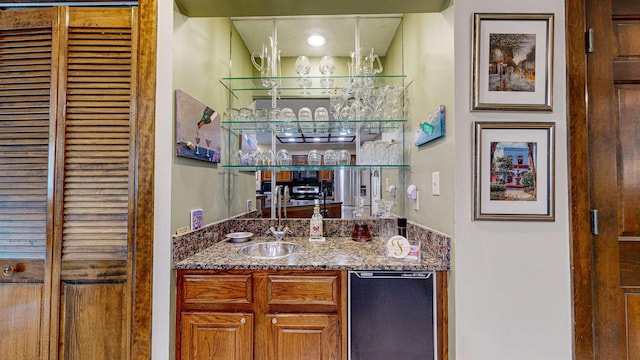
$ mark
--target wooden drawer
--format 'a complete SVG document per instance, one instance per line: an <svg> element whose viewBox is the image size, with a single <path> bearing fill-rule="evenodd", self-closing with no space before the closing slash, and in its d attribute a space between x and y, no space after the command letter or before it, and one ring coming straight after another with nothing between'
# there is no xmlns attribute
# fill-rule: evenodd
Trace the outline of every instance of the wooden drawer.
<svg viewBox="0 0 640 360"><path fill-rule="evenodd" d="M280 275L267 275L267 303L270 305L324 305L337 306L339 302L339 287L338 275L310 276Z"/></svg>
<svg viewBox="0 0 640 360"><path fill-rule="evenodd" d="M228 275L185 275L183 279L183 294L184 304L250 304L253 300L253 283L252 274L236 274Z"/></svg>

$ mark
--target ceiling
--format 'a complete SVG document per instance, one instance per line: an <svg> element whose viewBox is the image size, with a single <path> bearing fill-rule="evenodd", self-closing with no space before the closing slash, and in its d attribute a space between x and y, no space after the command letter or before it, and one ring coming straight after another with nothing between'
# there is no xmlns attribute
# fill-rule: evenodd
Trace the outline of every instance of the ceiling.
<svg viewBox="0 0 640 360"><path fill-rule="evenodd" d="M361 47L373 47L378 55L384 56L401 22L401 15L361 16L316 16L294 17L260 18L232 18L233 23L250 52L259 51L263 44L269 44L269 36L277 33L277 43L282 57L294 57L300 55L318 57L326 55L348 57L355 48L357 30ZM322 35L326 40L325 45L318 47L312 47L307 42L307 38L312 35Z"/></svg>
<svg viewBox="0 0 640 360"><path fill-rule="evenodd" d="M177 8L185 15L191 17L224 17L257 16L288 16L311 15L341 15L364 14L414 13L441 12L451 0L369 0L365 1L359 0L325 0L321 1L301 0L176 0Z"/></svg>
<svg viewBox="0 0 640 360"><path fill-rule="evenodd" d="M231 17L250 53L260 49L263 43L268 44L268 36L273 34L274 21L277 25L278 47L281 51L281 56L296 56L300 55L315 56L348 56L355 50L356 14L360 19L358 23L361 47L374 47L377 55L384 56L400 22L401 15L386 15L393 14L439 12L446 8L451 0L325 0L321 1L299 0L176 0L176 4L180 12L189 17ZM312 47L306 44L306 40L312 33L319 33L326 38L327 42L321 49Z"/></svg>

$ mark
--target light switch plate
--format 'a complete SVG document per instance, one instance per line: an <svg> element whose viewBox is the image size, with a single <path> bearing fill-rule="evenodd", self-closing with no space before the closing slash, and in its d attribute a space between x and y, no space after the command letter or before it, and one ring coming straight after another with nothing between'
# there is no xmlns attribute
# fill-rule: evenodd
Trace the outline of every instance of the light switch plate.
<svg viewBox="0 0 640 360"><path fill-rule="evenodd" d="M437 196L441 195L440 194L440 173L438 172L433 172L432 175L432 195Z"/></svg>

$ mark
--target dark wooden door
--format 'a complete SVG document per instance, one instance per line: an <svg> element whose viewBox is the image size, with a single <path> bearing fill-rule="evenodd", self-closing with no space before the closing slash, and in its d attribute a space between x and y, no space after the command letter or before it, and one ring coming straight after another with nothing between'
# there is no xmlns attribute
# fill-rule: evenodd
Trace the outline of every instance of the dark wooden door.
<svg viewBox="0 0 640 360"><path fill-rule="evenodd" d="M640 2L629 0L586 0L586 28L593 28L593 52L587 55L588 133L589 180L590 186L590 207L598 213L598 228L592 235L592 257L593 277L591 283L593 291L593 351L596 359L640 359Z"/></svg>

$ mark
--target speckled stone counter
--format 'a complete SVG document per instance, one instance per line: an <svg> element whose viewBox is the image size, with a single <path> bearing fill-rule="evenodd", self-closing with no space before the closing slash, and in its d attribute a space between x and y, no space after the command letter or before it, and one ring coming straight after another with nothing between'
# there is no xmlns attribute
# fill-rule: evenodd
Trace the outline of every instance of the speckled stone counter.
<svg viewBox="0 0 640 360"><path fill-rule="evenodd" d="M377 237L368 242L356 242L347 237L330 238L323 242L310 242L308 238L292 237L286 237L283 241L295 243L301 245L301 251L288 256L274 259L258 259L238 254L238 250L244 246L254 243L265 241L274 241L271 237L257 237L248 242L242 243L219 242L200 252L186 259L175 264L176 269L205 269L228 270L246 269L255 270L345 270L349 269L368 270L431 270L440 271L449 269L448 263L443 262L443 254L431 252L427 253L423 252L420 260L397 259L386 256L386 249Z"/></svg>
<svg viewBox="0 0 640 360"><path fill-rule="evenodd" d="M378 240L378 220L366 220L374 240L367 242L357 242L350 239L350 235L353 228L353 220L329 219L324 221L324 234L327 239L324 243L313 243L308 241L309 219L286 219L282 221L293 231L293 235L289 235L283 240L299 243L302 247L301 251L286 257L277 259L260 260L237 254L237 250L250 243L233 244L227 242L225 236L231 232L251 232L255 234L251 242L273 241L273 237L265 236L265 230L276 225L276 221L269 219L256 219L244 215L208 225L202 229L178 236L173 237L173 264L176 269L266 269L317 270L330 269L388 270L430 270L441 271L450 269L450 237L409 221L407 229L408 239L419 239L421 243L421 260L407 260L388 257L382 242Z"/></svg>

